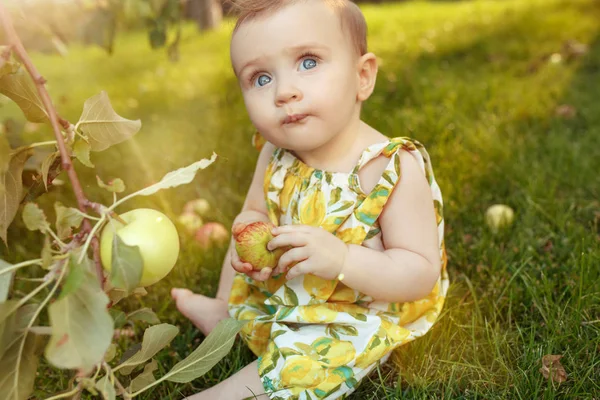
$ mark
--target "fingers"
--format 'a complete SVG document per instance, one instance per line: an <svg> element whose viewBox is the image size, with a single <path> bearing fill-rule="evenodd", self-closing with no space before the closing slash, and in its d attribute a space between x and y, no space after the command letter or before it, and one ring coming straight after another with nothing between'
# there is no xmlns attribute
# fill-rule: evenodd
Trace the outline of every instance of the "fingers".
<svg viewBox="0 0 600 400"><path fill-rule="evenodd" d="M242 262L239 258L238 253L234 250L233 249L231 256L231 264L234 269L235 270L240 273L248 273L248 272L253 270L253 268L251 264Z"/></svg>
<svg viewBox="0 0 600 400"><path fill-rule="evenodd" d="M307 225L303 225L297 224L299 225L285 225L276 227L271 230L272 235L278 235L286 233L310 233L314 231L314 229L321 229L311 226Z"/></svg>
<svg viewBox="0 0 600 400"><path fill-rule="evenodd" d="M297 262L302 261L308 258L308 250L304 247L298 247L290 250L283 254L279 261L277 266L274 272L277 274L282 272L286 270L288 266L289 266L293 263Z"/></svg>
<svg viewBox="0 0 600 400"><path fill-rule="evenodd" d="M238 236L241 231L245 228L247 224L245 223L237 222L239 223L235 223L232 227L232 234L234 238Z"/></svg>
<svg viewBox="0 0 600 400"><path fill-rule="evenodd" d="M268 267L266 267L258 271L253 271L247 272L247 275L251 277L253 279L259 281L264 281L268 279L271 275L272 271L272 269Z"/></svg>
<svg viewBox="0 0 600 400"><path fill-rule="evenodd" d="M297 264L291 268L290 269L286 275L286 280L291 280L300 275L305 274L310 272L308 262L309 264L308 259Z"/></svg>
<svg viewBox="0 0 600 400"><path fill-rule="evenodd" d="M268 250L273 250L277 248L289 246L296 247L306 246L308 243L308 239L307 235L302 235L291 233L283 233L285 234L280 234L274 237L267 245Z"/></svg>

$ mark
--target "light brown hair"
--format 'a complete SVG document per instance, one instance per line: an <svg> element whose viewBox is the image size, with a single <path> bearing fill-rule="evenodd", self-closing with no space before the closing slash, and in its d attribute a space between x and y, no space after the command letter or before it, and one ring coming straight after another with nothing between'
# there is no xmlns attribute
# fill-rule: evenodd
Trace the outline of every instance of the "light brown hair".
<svg viewBox="0 0 600 400"><path fill-rule="evenodd" d="M340 17L341 27L349 34L354 47L358 55L361 56L367 53L367 27L365 19L359 7L349 0L321 0L328 6ZM238 15L237 21L233 31L234 34L244 22L250 21L258 17L271 14L279 10L285 6L301 0L233 0L232 11Z"/></svg>

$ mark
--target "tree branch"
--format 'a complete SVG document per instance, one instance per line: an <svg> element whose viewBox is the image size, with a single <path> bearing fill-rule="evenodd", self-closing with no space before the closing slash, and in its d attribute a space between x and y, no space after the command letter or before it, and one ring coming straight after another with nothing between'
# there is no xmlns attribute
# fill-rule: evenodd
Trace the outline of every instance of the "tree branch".
<svg viewBox="0 0 600 400"><path fill-rule="evenodd" d="M9 45L21 60L36 86L38 93L50 120L61 156L62 167L67 173L77 200L79 210L85 213L88 200L85 195L75 170L71 161L71 157L66 147L63 135L62 135L59 124L66 130L71 124L58 116L49 94L45 86L46 80L42 77L33 64L18 35L13 25L12 20L2 3L0 3L0 23L3 27L9 42ZM100 260L98 240L95 237L92 241L97 276L102 287L104 287L104 276ZM83 224L83 229L86 233L91 231L91 225L89 220L84 219Z"/></svg>

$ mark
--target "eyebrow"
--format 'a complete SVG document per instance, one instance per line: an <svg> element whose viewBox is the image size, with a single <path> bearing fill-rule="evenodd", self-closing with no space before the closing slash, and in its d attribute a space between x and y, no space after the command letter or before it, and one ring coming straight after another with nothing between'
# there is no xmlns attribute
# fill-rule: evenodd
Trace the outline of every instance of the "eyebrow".
<svg viewBox="0 0 600 400"><path fill-rule="evenodd" d="M317 43L307 43L291 47L285 50L286 53L291 54L295 54L300 53L304 51L311 50L317 50L325 52L328 54L330 53L330 47ZM237 74L237 76L241 76L244 70L250 67L265 61L266 57L260 56L251 60L245 64L243 66Z"/></svg>

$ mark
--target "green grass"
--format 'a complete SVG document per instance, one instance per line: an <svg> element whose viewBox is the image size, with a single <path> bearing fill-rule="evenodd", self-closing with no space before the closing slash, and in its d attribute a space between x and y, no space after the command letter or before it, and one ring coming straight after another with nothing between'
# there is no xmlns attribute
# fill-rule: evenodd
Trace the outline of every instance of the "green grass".
<svg viewBox="0 0 600 400"><path fill-rule="evenodd" d="M452 284L442 318L426 336L397 350L392 361L371 375L350 399L447 398L553 398L586 399L600 396L600 228L600 101L600 3L593 0L485 0L454 2L419 1L363 7L370 26L369 47L380 57L381 67L375 92L364 108L364 120L389 136L413 136L429 149L445 200L446 236ZM229 22L218 31L199 36L191 26L185 29L180 64L169 64L164 53L149 50L144 34L120 35L112 58L93 48L73 48L67 58L35 54L34 62L49 81L51 93L64 117L74 122L80 115L84 99L106 89L120 115L143 120L143 129L133 141L92 156L101 178L122 177L131 191L161 177L164 173L216 152L222 157L188 185L130 203L127 208L150 206L176 215L186 200L199 195L208 199L214 207L213 219L229 225L242 205L257 155L250 145L252 130L228 62ZM151 288L141 305L154 307L163 321L179 325L181 333L159 357L161 374L186 356L203 338L176 310L167 293L172 286L184 286L211 296L216 292L224 248L204 253L185 237L180 262L167 279ZM150 399L178 398L218 383L254 358L239 341L230 355L205 376L187 385L162 384L139 398ZM493 203L507 203L516 210L516 221L511 230L495 236L483 225L484 210ZM25 231L18 221L9 233L13 251L6 257L12 261L32 258L41 238ZM560 385L546 380L539 371L543 355L560 354L569 379ZM40 374L36 382L36 396L42 397L67 385L70 374L57 371ZM590 46L584 57L553 64L546 60L550 54L560 52L565 42L572 39ZM88 196L107 203L110 199L95 187L94 172L78 165ZM50 215L53 201L73 201L66 186L39 199ZM558 117L554 109L563 103L576 107L577 115L570 119ZM51 138L48 130L26 134L27 141ZM0 113L22 118L9 104ZM147 163L143 164L135 154L136 147Z"/></svg>

